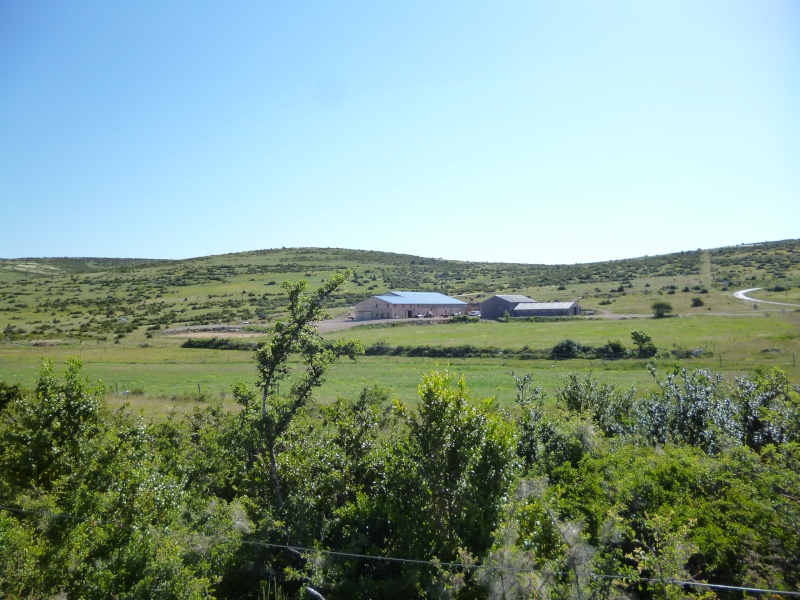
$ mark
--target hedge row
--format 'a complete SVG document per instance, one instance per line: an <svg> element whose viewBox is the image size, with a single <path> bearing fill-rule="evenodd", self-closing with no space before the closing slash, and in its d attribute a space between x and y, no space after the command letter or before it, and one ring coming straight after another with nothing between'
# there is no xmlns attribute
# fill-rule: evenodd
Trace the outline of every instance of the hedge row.
<svg viewBox="0 0 800 600"><path fill-rule="evenodd" d="M648 358L655 355L655 351L640 355L636 349L627 349L617 342L610 342L601 347L585 345L570 339L565 339L551 348L535 349L525 346L521 349L490 346L476 346L469 344L453 346L410 345L406 346L402 345L393 346L384 341L379 341L365 348L365 355L372 356L423 357L452 359L467 358L515 358L523 360L547 360L592 359L615 360L630 358ZM182 345L183 348L253 351L258 348L258 343L234 338L194 338L186 340ZM664 356L672 356L676 358L693 358L703 355L708 356L713 354L702 348L691 350L680 348L658 352ZM333 344L325 344L329 348L333 348Z"/></svg>
<svg viewBox="0 0 800 600"><path fill-rule="evenodd" d="M215 337L211 338L191 338L186 340L180 347L187 348L213 349L222 350L247 350L251 351L255 350L259 345L255 342L232 338L220 338Z"/></svg>

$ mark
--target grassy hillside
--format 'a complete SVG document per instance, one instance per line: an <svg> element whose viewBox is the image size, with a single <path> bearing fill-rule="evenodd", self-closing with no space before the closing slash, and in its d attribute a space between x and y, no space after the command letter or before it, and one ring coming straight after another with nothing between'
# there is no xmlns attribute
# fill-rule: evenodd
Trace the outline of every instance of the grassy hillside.
<svg viewBox="0 0 800 600"><path fill-rule="evenodd" d="M10 325L21 339L104 339L154 326L225 323L247 320L265 321L279 314L285 302L281 282L306 278L313 287L334 271L351 268L356 272L351 285L335 297L335 304L343 309L366 297L392 289L436 290L475 302L497 292L526 294L540 301L577 299L585 309L615 313L649 313L652 302L662 296L671 302L677 312L699 312L691 307L693 298L700 298L707 312L746 312L750 307L730 295L729 291L746 287L770 288L774 291L761 290L759 298L800 302L800 240L578 265L532 265L458 262L386 253L335 249L287 249L250 252L177 261L156 261L109 259L25 259L0 261L0 330ZM123 326L118 320L124 316L129 321Z"/></svg>
<svg viewBox="0 0 800 600"><path fill-rule="evenodd" d="M387 253L339 249L277 249L172 261L80 258L0 260L0 379L30 384L42 355L59 361L78 354L86 363L86 373L124 390L142 392L128 396L143 405L163 403L165 398L177 404L210 394L229 400L226 390L238 380L254 380L251 353L180 348L185 339L163 334L166 328L249 323L252 336L280 317L286 300L281 282L306 278L312 288L336 271L351 268L355 274L348 286L334 297L334 314L343 314L361 299L392 289L435 290L476 302L495 293L522 293L540 301L577 299L583 308L614 319L587 318L543 323L492 323L359 329L328 334L328 338L361 337L367 345L380 342L393 346L446 346L469 345L502 349L548 348L568 337L593 346L616 340L631 348L631 330L645 330L662 351L658 359L666 364L683 350L705 349L692 365L715 367L732 376L761 364L786 368L797 381L796 355L800 354L800 311L762 303L758 309L732 296L734 290L761 287L753 295L759 299L800 304L800 239L581 265L533 265L461 262ZM605 370L620 385L649 381L643 360L612 364L588 360L566 361L552 365L499 357L452 361L454 368L471 374L470 384L479 395L514 395L510 371L540 371L540 380L554 382L567 371ZM335 369L321 396L328 398L355 392L365 383L382 381L402 396L414 397L420 372L435 363L430 359L376 357ZM667 300L681 318L649 319L654 300Z"/></svg>

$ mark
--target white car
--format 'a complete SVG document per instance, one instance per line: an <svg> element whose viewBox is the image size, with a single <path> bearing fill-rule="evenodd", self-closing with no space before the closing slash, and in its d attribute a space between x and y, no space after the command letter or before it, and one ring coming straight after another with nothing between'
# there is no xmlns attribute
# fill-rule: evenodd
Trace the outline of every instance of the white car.
<svg viewBox="0 0 800 600"><path fill-rule="evenodd" d="M472 310L474 311L469 311L468 316L472 316L479 317L481 316L481 312L478 310Z"/></svg>

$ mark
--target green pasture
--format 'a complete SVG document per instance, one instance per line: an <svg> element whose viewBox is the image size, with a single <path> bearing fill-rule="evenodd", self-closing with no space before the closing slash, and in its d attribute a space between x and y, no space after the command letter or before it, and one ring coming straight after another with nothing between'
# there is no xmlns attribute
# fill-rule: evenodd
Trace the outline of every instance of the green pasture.
<svg viewBox="0 0 800 600"><path fill-rule="evenodd" d="M539 301L578 300L584 309L615 318L583 318L569 321L451 324L393 327L361 327L324 336L329 340L358 337L368 346L382 340L391 346L471 346L504 349L548 349L568 337L584 345L600 346L617 339L630 349L632 330L646 331L661 351L705 349L706 355L682 361L688 367L710 367L730 377L761 365L783 367L794 381L800 381L800 313L795 308L741 301L733 297L734 290L762 287L751 295L759 300L800 304L800 239L579 265L537 265L474 263L358 250L299 248L248 252L175 261L143 261L116 259L42 259L0 260L0 380L33 385L42 356L61 364L74 355L84 362L84 372L91 380L103 380L113 392L112 403L128 402L158 419L172 409L187 410L200 401L220 400L232 406L230 389L237 381L256 382L251 352L180 348L183 339L162 334L164 327L201 323L273 322L282 316L283 281L307 280L311 291L333 272L352 267L354 274L344 290L333 298L332 314L347 313L355 302L390 289L434 290L476 302L496 293L525 294ZM555 389L569 372L591 373L620 387L653 385L642 360L515 361L498 354L496 358L466 358L437 364L465 374L469 386L478 396L496 396L506 403L515 396L511 372L532 372L547 390ZM324 401L357 393L365 385L382 384L403 400L413 401L423 372L438 365L430 358L365 357L356 363L337 364L317 396ZM676 316L659 320L650 318L653 301L669 301ZM676 359L662 354L656 361L666 370ZM692 307L693 298L699 298L704 305Z"/></svg>
<svg viewBox="0 0 800 600"><path fill-rule="evenodd" d="M361 327L325 335L326 339L357 338L369 345L381 340L392 346L446 346L463 345L516 349L527 346L533 349L548 348L567 337L588 345L602 345L611 339L618 339L631 348L630 331L646 331L661 350L679 347L686 349L705 348L711 355L680 361L686 368L712 368L729 380L758 366L783 368L794 381L800 381L800 368L795 363L800 354L800 312L772 316L644 318L630 319L583 319L549 322L490 322L389 327ZM238 381L255 384L255 367L252 352L180 348L181 338L159 334L147 340L140 335L125 337L119 344L71 341L50 346L35 346L22 342L0 344L0 380L30 386L34 383L42 357L63 365L69 357L78 357L84 364L83 373L93 381L102 380L108 387L111 404L130 402L132 408L156 419L164 418L171 410L186 411L201 402L218 401L235 408L230 390ZM433 359L383 356L336 363L316 397L322 402L358 394L364 386L377 384L389 388L392 394L405 402L415 402L422 373L432 369L447 369L459 376L463 374L474 396L497 398L510 407L516 393L512 373L530 373L552 396L568 373L592 374L602 381L624 389L635 384L640 391L655 385L642 358L611 361L580 359L565 361L507 359L500 354L495 358ZM672 369L677 359L662 357L655 361L661 371Z"/></svg>
<svg viewBox="0 0 800 600"><path fill-rule="evenodd" d="M382 340L392 346L456 346L468 344L485 347L546 349L567 338L572 339L586 345L601 346L610 340L618 340L628 347L632 347L631 332L637 330L649 334L658 348L667 350L679 347L685 349L705 348L719 363L719 358L740 368L776 359L791 366L792 354L800 355L800 312L787 310L786 314L776 314L766 317L762 313L735 317L707 316L676 317L660 319L646 318L611 319L581 318L564 321L538 322L511 321L507 323L492 321L451 324L391 326L364 326L349 330L326 334L327 339L359 338L368 346Z"/></svg>
<svg viewBox="0 0 800 600"><path fill-rule="evenodd" d="M605 362L599 360L533 361L493 359L440 360L400 357L361 357L356 362L344 361L332 367L325 383L314 395L320 402L327 403L338 397L354 397L365 386L380 385L389 389L392 395L405 402L415 402L422 374L432 369L447 370L457 376L464 376L474 397L495 397L508 408L512 408L516 390L512 374L532 374L537 382L553 395L568 373L592 374L602 381L624 389L635 384L638 389L646 389L654 385L644 360ZM230 391L238 381L255 384L255 365L250 352L202 350L182 350L176 361L143 354L134 362L130 354L124 359L119 355L96 356L83 352L83 373L92 381L102 381L107 386L110 403L118 406L129 401L134 411L143 410L146 416L161 419L173 410L185 411L202 402L221 401L230 407L235 407ZM59 349L25 356L18 354L10 360L5 355L0 362L0 380L32 387L43 356L63 366L67 358L78 354ZM724 368L721 372L731 378L742 371ZM666 360L661 366L666 370L673 364Z"/></svg>

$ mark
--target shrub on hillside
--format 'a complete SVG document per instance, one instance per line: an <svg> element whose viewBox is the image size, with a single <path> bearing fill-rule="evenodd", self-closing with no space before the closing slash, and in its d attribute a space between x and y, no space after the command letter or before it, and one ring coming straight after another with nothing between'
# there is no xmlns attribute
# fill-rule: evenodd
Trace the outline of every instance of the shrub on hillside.
<svg viewBox="0 0 800 600"><path fill-rule="evenodd" d="M663 318L669 313L673 311L672 305L667 302L661 301L656 301L650 306L654 312L654 318Z"/></svg>

